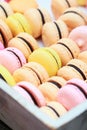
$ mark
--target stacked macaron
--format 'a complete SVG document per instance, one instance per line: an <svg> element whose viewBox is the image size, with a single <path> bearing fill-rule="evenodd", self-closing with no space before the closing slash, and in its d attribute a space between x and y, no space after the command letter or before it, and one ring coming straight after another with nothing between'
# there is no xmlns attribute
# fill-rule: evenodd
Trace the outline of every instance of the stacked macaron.
<svg viewBox="0 0 87 130"><path fill-rule="evenodd" d="M6 48L1 51L0 52L0 64L1 64L7 68L12 75L14 71L19 68L23 66L26 62L26 60L23 54L19 49L12 47L8 47Z"/></svg>
<svg viewBox="0 0 87 130"><path fill-rule="evenodd" d="M67 81L66 85L61 88L58 92L58 96L57 97L58 102L62 104L67 110L70 110L79 104L85 101L86 101L87 97L87 83L86 82L82 80L77 78L74 78L72 79L68 81Z"/></svg>
<svg viewBox="0 0 87 130"><path fill-rule="evenodd" d="M35 38L31 35L25 32L22 32L20 33L9 41L8 43L8 47L14 47L20 50L20 52L21 50L24 55L27 61L29 56L34 50L37 50L35 49L39 48L39 46Z"/></svg>
<svg viewBox="0 0 87 130"><path fill-rule="evenodd" d="M38 86L44 82L49 78L49 76L45 68L40 64L36 62L30 62L23 65L23 66L15 71L14 70L13 76L15 80L17 83L21 81L26 81L31 83L35 85L36 86Z"/></svg>

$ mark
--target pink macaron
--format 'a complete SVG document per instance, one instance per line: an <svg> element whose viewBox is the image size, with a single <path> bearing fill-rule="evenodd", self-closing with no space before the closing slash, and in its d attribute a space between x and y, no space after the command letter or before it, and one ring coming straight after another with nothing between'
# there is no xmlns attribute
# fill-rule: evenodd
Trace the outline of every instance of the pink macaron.
<svg viewBox="0 0 87 130"><path fill-rule="evenodd" d="M24 97L28 99L28 101L33 103L39 107L47 105L46 104L46 103L45 99L43 95L37 87L30 83L26 81L22 81L18 83L17 82L16 86L12 87L24 96Z"/></svg>
<svg viewBox="0 0 87 130"><path fill-rule="evenodd" d="M1 51L0 52L0 64L1 64L7 68L12 75L14 71L23 66L26 62L26 60L23 54L19 49L12 47L7 47L7 48Z"/></svg>
<svg viewBox="0 0 87 130"><path fill-rule="evenodd" d="M76 42L79 47L81 51L87 50L87 26L83 25L85 26L79 26L75 28L70 32L69 37L70 38Z"/></svg>
<svg viewBox="0 0 87 130"><path fill-rule="evenodd" d="M66 85L65 85L58 91L58 95L57 98L58 102L59 102L68 110L72 109L73 108L79 104L83 102L87 99L87 83L86 82L82 80L77 78L74 78L72 79L68 81L67 81Z"/></svg>
<svg viewBox="0 0 87 130"><path fill-rule="evenodd" d="M4 44L3 46L2 42L0 42L0 50L3 50L4 48Z"/></svg>

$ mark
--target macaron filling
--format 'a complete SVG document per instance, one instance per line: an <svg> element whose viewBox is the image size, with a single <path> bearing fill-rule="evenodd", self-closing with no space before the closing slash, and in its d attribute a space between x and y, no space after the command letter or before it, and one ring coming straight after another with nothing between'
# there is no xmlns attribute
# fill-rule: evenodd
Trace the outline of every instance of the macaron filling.
<svg viewBox="0 0 87 130"><path fill-rule="evenodd" d="M16 37L24 41L30 49L31 51L32 52L33 52L33 48L29 42L27 40L22 37L18 37L20 36Z"/></svg>
<svg viewBox="0 0 87 130"><path fill-rule="evenodd" d="M20 58L16 53L11 50L6 50L12 53L16 56L19 61L21 66L22 66L22 63Z"/></svg>
<svg viewBox="0 0 87 130"><path fill-rule="evenodd" d="M58 116L56 117L60 117L59 113L52 107L48 105L46 106L48 107Z"/></svg>
<svg viewBox="0 0 87 130"><path fill-rule="evenodd" d="M8 15L6 11L2 5L0 5L0 7L3 11L6 17L8 17Z"/></svg>
<svg viewBox="0 0 87 130"><path fill-rule="evenodd" d="M55 21L54 24L55 24L58 31L59 36L60 40L62 38L62 34L60 29L57 23Z"/></svg>
<svg viewBox="0 0 87 130"><path fill-rule="evenodd" d="M68 0L65 0L69 8L70 6L71 8L71 6Z"/></svg>
<svg viewBox="0 0 87 130"><path fill-rule="evenodd" d="M82 71L81 69L80 69L76 66L72 64L68 64L67 66L69 66L73 68L78 71L84 80L86 80L86 76L85 75Z"/></svg>
<svg viewBox="0 0 87 130"><path fill-rule="evenodd" d="M2 30L0 28L0 34L2 38L4 46L7 46L5 45L6 43L5 37Z"/></svg>
<svg viewBox="0 0 87 130"><path fill-rule="evenodd" d="M63 43L59 42L57 43L61 45L63 45L66 49L67 47L67 49L70 53L73 59L74 59L74 56L72 52L68 46Z"/></svg>
<svg viewBox="0 0 87 130"><path fill-rule="evenodd" d="M45 21L44 16L41 10L39 9L37 9L39 12L41 16L42 22L44 25L45 23Z"/></svg>
<svg viewBox="0 0 87 130"><path fill-rule="evenodd" d="M73 13L81 17L84 21L86 24L86 21L83 16L79 13L78 12L71 10L73 11L67 11L62 14Z"/></svg>
<svg viewBox="0 0 87 130"><path fill-rule="evenodd" d="M7 82L3 76L4 75L0 74L0 78L6 82L7 84Z"/></svg>
<svg viewBox="0 0 87 130"><path fill-rule="evenodd" d="M60 89L62 86L61 84L55 81L51 80L47 81L55 85Z"/></svg>

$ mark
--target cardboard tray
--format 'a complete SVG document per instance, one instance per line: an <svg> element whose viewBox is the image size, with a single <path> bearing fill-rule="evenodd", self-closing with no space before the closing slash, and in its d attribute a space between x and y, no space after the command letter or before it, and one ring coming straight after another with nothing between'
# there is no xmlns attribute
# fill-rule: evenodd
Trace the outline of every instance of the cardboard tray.
<svg viewBox="0 0 87 130"><path fill-rule="evenodd" d="M12 130L10 129L17 130L87 130L87 101L84 102L68 112L63 116L56 120L51 119L41 111L40 110L39 108L32 104L31 104L28 102L19 94L12 88L6 84L3 80L0 79L0 120L4 122L6 124L0 123L3 125L0 125L0 130ZM7 125L11 128L9 128L5 125Z"/></svg>

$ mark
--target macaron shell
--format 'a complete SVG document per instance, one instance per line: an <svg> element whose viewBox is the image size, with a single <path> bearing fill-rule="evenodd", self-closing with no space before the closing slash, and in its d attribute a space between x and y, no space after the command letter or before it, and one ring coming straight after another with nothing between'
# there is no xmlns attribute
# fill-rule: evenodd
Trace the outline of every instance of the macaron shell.
<svg viewBox="0 0 87 130"><path fill-rule="evenodd" d="M25 11L24 15L28 21L31 27L33 37L37 38L41 35L42 31L43 22L42 21L42 16L45 18L43 18L45 22L47 22L51 21L51 19L50 15L47 10L40 8L42 9L39 9L32 8L30 9L26 11ZM39 10L42 12L40 14Z"/></svg>
<svg viewBox="0 0 87 130"><path fill-rule="evenodd" d="M78 55L78 59L81 60L87 64L87 51L85 51L87 50L83 51Z"/></svg>
<svg viewBox="0 0 87 130"><path fill-rule="evenodd" d="M4 78L6 83L7 83L11 86L14 86L16 83L12 75L11 74L4 66L0 64L0 75Z"/></svg>
<svg viewBox="0 0 87 130"><path fill-rule="evenodd" d="M61 62L60 58L54 50L50 48L49 49L43 48L41 48L36 50L29 56L29 60L27 61L32 61L37 62L44 66L47 71L50 77L51 76L56 75L57 70L61 67ZM51 69L52 68L54 69Z"/></svg>
<svg viewBox="0 0 87 130"><path fill-rule="evenodd" d="M18 12L23 13L28 9L33 8L37 8L38 6L38 4L36 0L21 0L21 2L17 0L11 0L9 3L12 8L14 12Z"/></svg>
<svg viewBox="0 0 87 130"><path fill-rule="evenodd" d="M23 88L27 90L27 92L29 92L35 99L37 103L37 104L39 107L44 106L46 105L45 98L44 97L37 87L36 87L30 83L28 82L27 82L24 81L20 82L16 85L19 85Z"/></svg>
<svg viewBox="0 0 87 130"><path fill-rule="evenodd" d="M58 42L58 40L64 37L68 37L68 32L69 34L68 28L65 23L61 20L57 20L57 21L48 22L43 25L42 32L42 40L45 46L49 46Z"/></svg>
<svg viewBox="0 0 87 130"><path fill-rule="evenodd" d="M67 0L69 1L64 0L60 1L61 0L52 0L51 3L51 7L53 14L56 19L58 19L59 16L67 9L71 7L77 6L77 1L75 0Z"/></svg>
<svg viewBox="0 0 87 130"><path fill-rule="evenodd" d="M86 45L87 41L87 37L86 39L87 35L87 26L79 26L75 28L70 32L69 37L70 38L74 41L76 42L79 47L81 51L87 50L87 43Z"/></svg>
<svg viewBox="0 0 87 130"><path fill-rule="evenodd" d="M4 49L4 45L0 42L0 50L3 50Z"/></svg>
<svg viewBox="0 0 87 130"><path fill-rule="evenodd" d="M80 26L85 25L87 24L87 18L86 14L77 7L70 7L72 8L68 8L66 11L65 9L64 13L58 18L61 19L65 22L68 27L70 31L76 27Z"/></svg>
<svg viewBox="0 0 87 130"><path fill-rule="evenodd" d="M0 41L3 43L4 47L7 47L8 43L9 40L13 38L12 33L9 27L5 22L4 20L0 19L0 33L1 31L0 37Z"/></svg>

